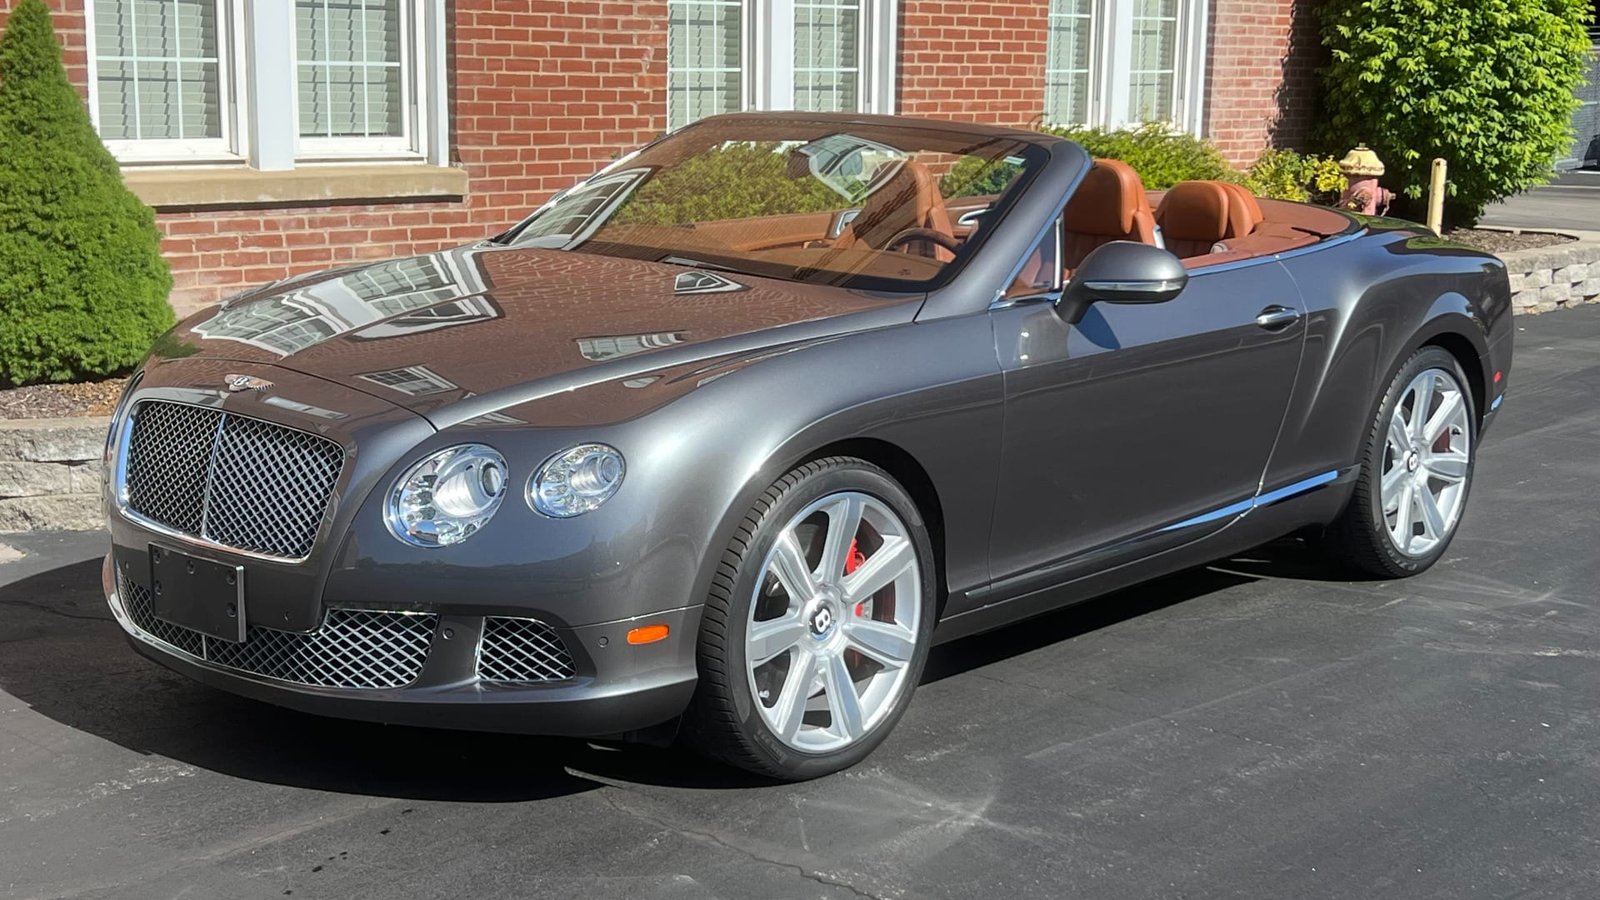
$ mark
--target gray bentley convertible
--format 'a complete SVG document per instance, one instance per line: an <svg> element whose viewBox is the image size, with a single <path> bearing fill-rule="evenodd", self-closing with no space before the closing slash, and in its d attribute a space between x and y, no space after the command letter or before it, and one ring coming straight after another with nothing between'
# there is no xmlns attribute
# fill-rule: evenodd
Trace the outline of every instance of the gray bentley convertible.
<svg viewBox="0 0 1600 900"><path fill-rule="evenodd" d="M1131 169L1052 136L966 124L822 114L743 114L703 120L619 159L494 238L446 252L302 276L239 295L180 324L132 377L108 437L106 499L112 545L102 576L110 606L138 652L212 686L296 709L376 721L544 734L681 739L729 763L785 780L812 777L857 763L882 742L909 706L931 646L1299 532L1357 570L1388 577L1416 574L1440 559L1463 518L1478 444L1505 394L1512 352L1507 275L1498 261L1402 223L1255 197L1228 182L1189 182L1151 193Z"/></svg>

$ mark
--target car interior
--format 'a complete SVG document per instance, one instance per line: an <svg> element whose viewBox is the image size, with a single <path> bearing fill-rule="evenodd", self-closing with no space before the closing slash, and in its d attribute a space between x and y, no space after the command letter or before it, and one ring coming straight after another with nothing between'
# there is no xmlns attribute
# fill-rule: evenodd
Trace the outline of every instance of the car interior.
<svg viewBox="0 0 1600 900"><path fill-rule="evenodd" d="M728 139L718 132L655 165L649 154L570 193L541 219L537 213L523 240L554 247L601 247L600 251L762 273L814 282L844 281L860 275L920 283L935 277L980 235L1025 166L1021 153L1009 143L909 150L899 136L863 130L768 142ZM1269 256L1313 244L1351 228L1348 218L1328 208L1257 198L1241 185L1223 181L1186 181L1164 191L1148 191L1135 170L1124 161L1096 159L1064 209L1056 240L1048 241L1029 258L1008 293L1048 291L1064 283L1094 250L1112 241L1132 241L1168 249L1193 269ZM717 183L740 187L725 201L707 189ZM699 162L716 175L708 184L694 167ZM764 216L750 197L769 198ZM730 217L724 210L750 210Z"/></svg>
<svg viewBox="0 0 1600 900"><path fill-rule="evenodd" d="M1098 159L1064 209L1060 258L1065 280L1095 248L1113 241L1132 241L1163 247L1181 258L1186 268L1195 269L1269 256L1312 245L1349 229L1349 220L1332 210L1299 203L1258 198L1241 185L1223 181L1184 181L1165 191L1147 191L1137 173L1123 161ZM1042 247L1026 264L1010 290L1010 295L1047 288L1051 280L1047 254Z"/></svg>
<svg viewBox="0 0 1600 900"><path fill-rule="evenodd" d="M1336 211L1298 203L1258 198L1241 185L1223 181L1187 181L1164 191L1148 191L1132 167L1118 160L1097 159L1064 210L1058 258L1065 280L1095 248L1113 241L1134 241L1166 248L1192 269L1263 257L1311 245L1349 229L1350 222ZM787 246L861 252L894 251L903 264L907 255L938 264L949 261L980 228L993 195L945 198L929 165L910 159L868 195L859 210L790 216L696 224L695 230L738 249L773 251ZM1050 253L1043 247L1029 259L1008 294L1052 287Z"/></svg>

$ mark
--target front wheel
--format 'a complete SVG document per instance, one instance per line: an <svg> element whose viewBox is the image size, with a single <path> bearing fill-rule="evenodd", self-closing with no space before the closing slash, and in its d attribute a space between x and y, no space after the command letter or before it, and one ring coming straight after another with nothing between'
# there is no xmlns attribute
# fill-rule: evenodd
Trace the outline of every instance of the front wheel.
<svg viewBox="0 0 1600 900"><path fill-rule="evenodd" d="M1458 527L1464 511L1475 461L1476 414L1467 379L1453 356L1439 347L1425 347L1408 360L1390 385L1371 430L1353 499L1328 532L1328 543L1335 556L1347 564L1379 577L1403 577L1423 572L1441 558Z"/></svg>
<svg viewBox="0 0 1600 900"><path fill-rule="evenodd" d="M883 740L906 709L926 661L935 610L931 544L918 509L902 487L880 469L856 458L828 458L802 465L774 483L749 512L724 556L706 605L698 653L700 683L686 721L688 738L711 755L748 770L784 780L808 779L843 769L863 759Z"/></svg>

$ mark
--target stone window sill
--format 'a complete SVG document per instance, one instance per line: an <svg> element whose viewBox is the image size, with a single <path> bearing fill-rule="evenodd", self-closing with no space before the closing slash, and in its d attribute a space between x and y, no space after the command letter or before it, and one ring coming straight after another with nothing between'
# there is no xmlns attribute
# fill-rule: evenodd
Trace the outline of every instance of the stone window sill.
<svg viewBox="0 0 1600 900"><path fill-rule="evenodd" d="M147 204L159 210L313 205L366 201L383 202L464 197L467 189L467 173L462 169L421 165L371 164L309 165L286 171L263 171L241 167L193 168L124 168L125 184Z"/></svg>

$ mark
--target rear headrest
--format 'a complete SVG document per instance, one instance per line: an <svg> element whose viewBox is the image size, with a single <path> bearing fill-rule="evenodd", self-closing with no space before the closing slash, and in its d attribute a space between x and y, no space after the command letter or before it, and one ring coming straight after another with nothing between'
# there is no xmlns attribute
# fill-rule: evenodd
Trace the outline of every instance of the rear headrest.
<svg viewBox="0 0 1600 900"><path fill-rule="evenodd" d="M1256 198L1242 185L1229 182L1218 182L1230 195L1229 213L1230 229L1229 238L1240 238L1251 234L1264 219L1264 214Z"/></svg>
<svg viewBox="0 0 1600 900"><path fill-rule="evenodd" d="M1206 242L1220 242L1230 235L1230 193L1217 182L1192 181L1177 184L1167 192L1155 214L1156 220L1167 240Z"/></svg>
<svg viewBox="0 0 1600 900"><path fill-rule="evenodd" d="M1072 233L1121 238L1134 232L1136 212L1150 210L1141 179L1131 166L1119 160L1102 159L1095 162L1065 208L1065 222L1067 231Z"/></svg>

